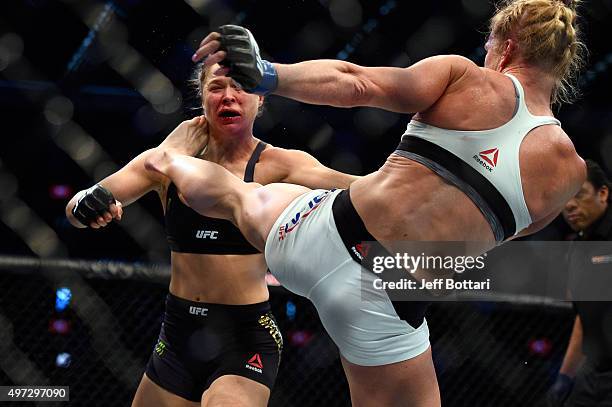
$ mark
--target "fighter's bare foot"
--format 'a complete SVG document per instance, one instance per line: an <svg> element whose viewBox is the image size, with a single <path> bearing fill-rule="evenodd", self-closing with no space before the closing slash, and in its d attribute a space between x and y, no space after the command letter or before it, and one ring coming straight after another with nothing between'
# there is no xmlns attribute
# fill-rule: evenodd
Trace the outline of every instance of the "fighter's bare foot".
<svg viewBox="0 0 612 407"><path fill-rule="evenodd" d="M184 121L175 128L160 145L159 148L175 149L178 153L191 156L198 156L206 146L209 138L208 129L208 124L204 116L198 116L192 119Z"/></svg>

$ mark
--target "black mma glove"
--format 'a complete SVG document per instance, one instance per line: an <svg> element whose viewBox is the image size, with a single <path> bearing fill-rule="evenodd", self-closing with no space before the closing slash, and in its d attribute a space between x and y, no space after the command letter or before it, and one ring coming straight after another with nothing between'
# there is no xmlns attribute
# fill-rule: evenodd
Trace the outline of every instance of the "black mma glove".
<svg viewBox="0 0 612 407"><path fill-rule="evenodd" d="M560 372L555 381L548 391L546 399L548 407L559 407L563 406L564 401L567 399L572 389L574 382L572 378Z"/></svg>
<svg viewBox="0 0 612 407"><path fill-rule="evenodd" d="M79 199L72 210L73 216L81 223L85 226L89 227L92 222L96 222L98 217L103 216L105 212L110 212L110 205L115 203L115 199L111 192L101 186L96 184L96 185L87 190Z"/></svg>
<svg viewBox="0 0 612 407"><path fill-rule="evenodd" d="M258 46L253 36L249 30L243 27L234 25L222 25L218 31L221 35L220 42L220 50L226 51L226 58L219 64L229 68L228 76L235 80L247 92L262 95L266 95L274 91L278 84L278 77L274 66L268 61L261 59Z"/></svg>

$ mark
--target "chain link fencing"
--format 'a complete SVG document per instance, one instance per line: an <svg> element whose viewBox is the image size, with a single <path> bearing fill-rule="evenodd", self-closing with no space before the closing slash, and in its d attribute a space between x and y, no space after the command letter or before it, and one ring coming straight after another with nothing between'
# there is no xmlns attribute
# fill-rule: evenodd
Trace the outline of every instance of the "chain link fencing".
<svg viewBox="0 0 612 407"><path fill-rule="evenodd" d="M167 291L168 270L164 267L116 263L29 259L0 257L0 385L70 385L70 402L55 405L88 406L129 406L157 339ZM573 313L569 305L560 303L536 304L524 302L472 302L431 304L428 315L434 359L444 406L538 406L558 369L573 324ZM305 299L292 294L280 287L270 287L272 308L284 337L285 345L277 381L270 400L270 406L349 406L350 402L347 383L342 370L337 350L321 326L313 306ZM67 307L56 306L58 288L68 288L72 296ZM11 406L36 404L11 402ZM51 406L55 404L46 402L38 405Z"/></svg>

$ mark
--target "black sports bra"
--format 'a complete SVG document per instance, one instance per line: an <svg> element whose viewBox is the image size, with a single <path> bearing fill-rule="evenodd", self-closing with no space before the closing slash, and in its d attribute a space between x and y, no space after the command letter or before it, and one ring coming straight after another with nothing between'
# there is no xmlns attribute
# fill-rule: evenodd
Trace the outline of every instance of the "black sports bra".
<svg viewBox="0 0 612 407"><path fill-rule="evenodd" d="M237 227L227 220L203 216L184 204L180 199L175 185L171 183L168 187L166 204L165 219L167 240L171 250L175 252L205 254L253 254L260 252L248 242ZM254 150L247 164L245 171L244 182L253 182L255 165L267 144L260 141Z"/></svg>

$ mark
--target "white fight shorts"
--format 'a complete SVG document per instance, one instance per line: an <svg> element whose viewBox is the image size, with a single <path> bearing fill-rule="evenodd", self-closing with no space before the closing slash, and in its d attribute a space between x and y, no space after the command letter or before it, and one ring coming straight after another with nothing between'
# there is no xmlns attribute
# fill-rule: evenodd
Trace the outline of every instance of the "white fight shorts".
<svg viewBox="0 0 612 407"><path fill-rule="evenodd" d="M376 366L394 363L413 358L426 351L429 346L429 331L426 321L416 328L399 318L386 293L373 287L374 274L364 269L352 259L338 234L332 212L332 202L341 190L314 190L300 196L290 203L276 221L267 238L265 252L267 264L272 273L285 288L312 301L318 312L322 323L341 353L349 362L363 366Z"/></svg>

